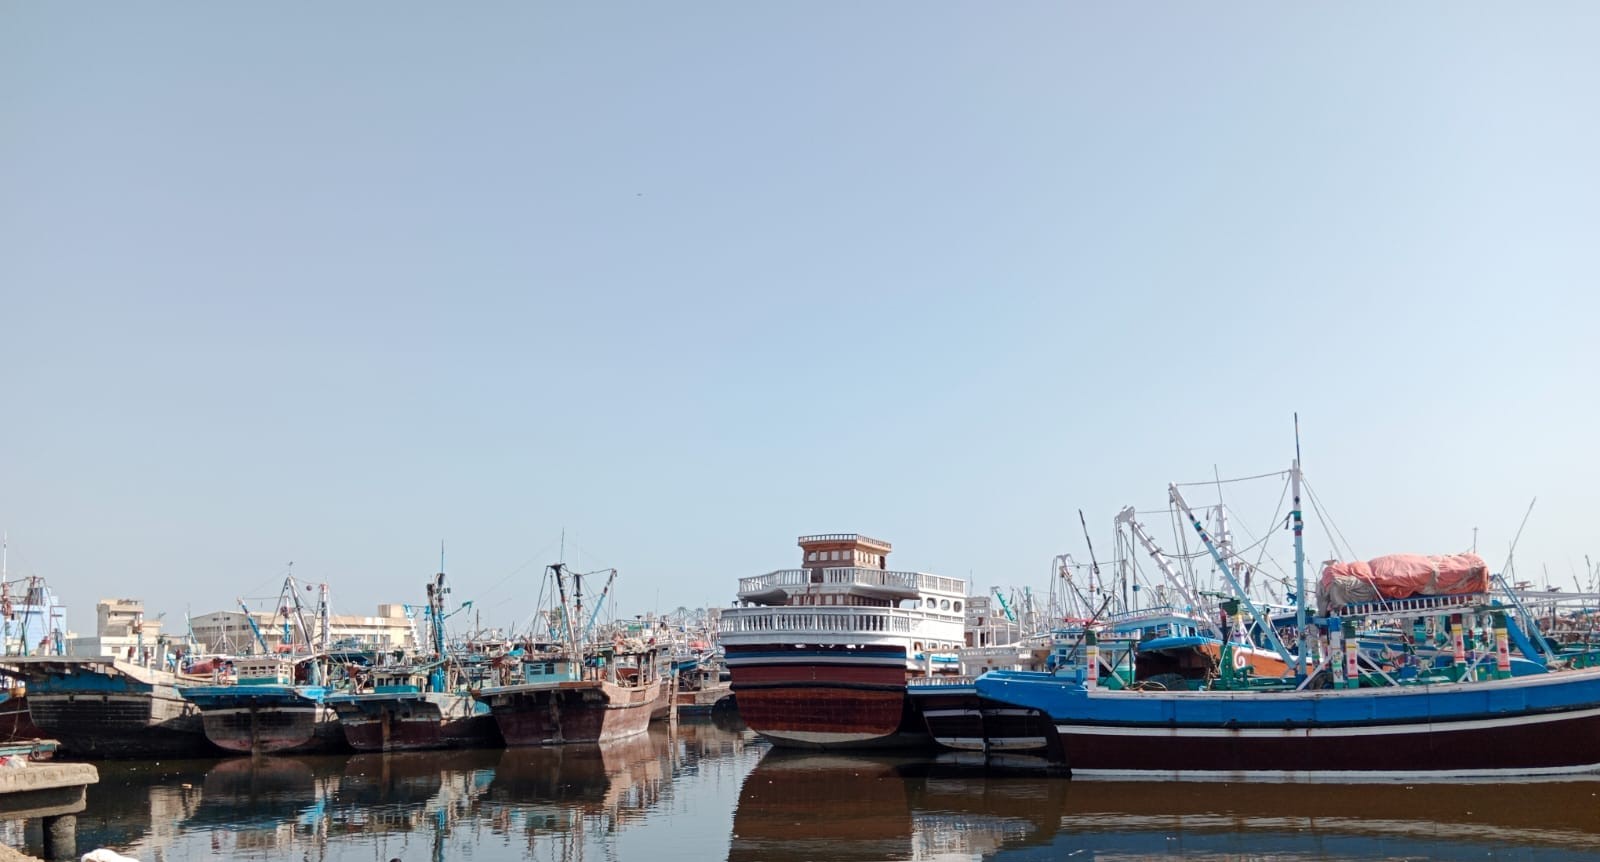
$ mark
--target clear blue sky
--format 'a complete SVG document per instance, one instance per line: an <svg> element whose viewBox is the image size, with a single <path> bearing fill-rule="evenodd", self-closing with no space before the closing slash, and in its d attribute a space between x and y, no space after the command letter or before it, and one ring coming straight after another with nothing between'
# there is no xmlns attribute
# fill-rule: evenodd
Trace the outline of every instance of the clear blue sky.
<svg viewBox="0 0 1600 862"><path fill-rule="evenodd" d="M337 612L418 599L444 538L457 591L506 624L532 611L535 578L566 528L571 562L620 568L623 610L728 602L740 576L796 564L798 533L855 529L894 541L894 565L1043 589L1051 554L1083 551L1076 510L1086 510L1099 545L1120 505L1161 506L1166 482L1284 468L1298 410L1310 480L1360 554L1459 551L1480 526L1480 547L1497 567L1530 498L1540 498L1517 558L1524 574L1547 563L1557 584L1600 549L1596 321L1600 314L1600 7L1586 3L1241 4L1143 3L71 4L3 1L0 18L0 520L12 539L11 575L43 574L69 599L74 627L92 630L93 602L106 595L140 596L170 616L227 608L235 596L274 592L285 562L332 587ZM1330 547L1314 525L1312 559Z"/></svg>

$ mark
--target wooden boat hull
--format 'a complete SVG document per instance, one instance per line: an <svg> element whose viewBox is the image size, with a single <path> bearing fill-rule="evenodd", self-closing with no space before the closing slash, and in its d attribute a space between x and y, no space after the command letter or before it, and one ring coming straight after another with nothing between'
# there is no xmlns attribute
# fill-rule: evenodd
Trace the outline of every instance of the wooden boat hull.
<svg viewBox="0 0 1600 862"><path fill-rule="evenodd" d="M627 687L592 680L524 684L484 689L477 693L478 700L488 705L506 746L535 746L602 743L634 736L647 730L653 708L661 697L662 684L659 680L642 686Z"/></svg>
<svg viewBox="0 0 1600 862"><path fill-rule="evenodd" d="M721 683L692 691L681 691L676 693L678 716L701 715L709 715L716 707L719 702L729 698L732 694L731 683Z"/></svg>
<svg viewBox="0 0 1600 862"><path fill-rule="evenodd" d="M740 715L750 728L777 746L820 749L839 748L887 748L929 745L929 738L906 693L906 659L904 647L890 646L850 649L837 645L805 645L774 644L724 647Z"/></svg>
<svg viewBox="0 0 1600 862"><path fill-rule="evenodd" d="M335 711L346 742L358 752L402 751L497 746L502 742L492 715L466 694L418 693L343 695L328 698L328 703Z"/></svg>
<svg viewBox="0 0 1600 862"><path fill-rule="evenodd" d="M299 753L344 750L348 747L334 711L322 702L324 692L321 688L272 685L196 686L184 691L184 697L199 706L206 739L226 752L256 755Z"/></svg>
<svg viewBox="0 0 1600 862"><path fill-rule="evenodd" d="M194 757L213 755L217 750L205 738L198 708L182 698L177 683L151 680L155 672L106 659L34 658L15 668L28 682L27 707L38 734L59 740L62 754L85 758Z"/></svg>
<svg viewBox="0 0 1600 862"><path fill-rule="evenodd" d="M912 699L930 734L939 745L953 750L989 753L1016 753L1059 758L1060 743L1053 722L1039 710L1019 708L987 700L978 695L975 686L942 686L923 688L913 684L910 690Z"/></svg>
<svg viewBox="0 0 1600 862"><path fill-rule="evenodd" d="M0 741L27 740L36 739L44 735L32 719L28 700L25 694L19 695L4 695L0 702Z"/></svg>
<svg viewBox="0 0 1600 862"><path fill-rule="evenodd" d="M1012 706L1039 709L1050 715L1062 742L1066 767L1076 776L1241 780L1257 778L1371 780L1559 775L1600 771L1600 669L1558 672L1495 681L1299 692L1147 692L1089 689L1038 675L992 674L975 682L980 695Z"/></svg>

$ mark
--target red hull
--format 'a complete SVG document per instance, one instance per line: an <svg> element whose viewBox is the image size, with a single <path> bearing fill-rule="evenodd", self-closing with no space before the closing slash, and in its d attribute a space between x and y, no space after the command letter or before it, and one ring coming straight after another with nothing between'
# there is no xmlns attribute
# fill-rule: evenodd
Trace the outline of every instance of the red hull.
<svg viewBox="0 0 1600 862"><path fill-rule="evenodd" d="M771 645L740 647L729 645L727 654L738 711L749 727L776 745L806 748L885 748L928 744L928 737L906 694L904 649L849 650L825 645L805 646Z"/></svg>
<svg viewBox="0 0 1600 862"><path fill-rule="evenodd" d="M9 741L40 738L45 735L33 722L30 714L26 695L18 697L10 697L0 703L0 741Z"/></svg>
<svg viewBox="0 0 1600 862"><path fill-rule="evenodd" d="M490 708L507 746L528 746L601 743L628 737L647 731L652 710L661 696L662 685L659 681L640 687L632 688L592 681L540 685L532 684L485 690L479 696Z"/></svg>

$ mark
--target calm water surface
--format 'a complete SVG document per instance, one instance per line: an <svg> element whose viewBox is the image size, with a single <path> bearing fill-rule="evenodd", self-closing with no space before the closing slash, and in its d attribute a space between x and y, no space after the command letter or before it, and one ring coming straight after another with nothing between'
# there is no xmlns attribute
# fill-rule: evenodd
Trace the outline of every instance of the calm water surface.
<svg viewBox="0 0 1600 862"><path fill-rule="evenodd" d="M79 823L80 851L103 845L146 862L198 859L325 860L738 860L1109 860L1154 858L1295 860L1465 859L1600 860L1600 783L1586 781L1505 785L1251 785L1083 782L1026 773L988 775L951 763L917 759L775 752L746 731L704 723L686 723L604 749L550 749L105 764ZM38 835L11 823L7 837L37 847Z"/></svg>

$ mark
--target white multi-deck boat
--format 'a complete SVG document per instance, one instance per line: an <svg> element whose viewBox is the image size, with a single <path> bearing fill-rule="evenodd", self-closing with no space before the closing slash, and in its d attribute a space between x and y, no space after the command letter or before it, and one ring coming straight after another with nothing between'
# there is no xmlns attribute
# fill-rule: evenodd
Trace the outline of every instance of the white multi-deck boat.
<svg viewBox="0 0 1600 862"><path fill-rule="evenodd" d="M927 732L906 694L907 679L938 672L937 654L948 654L962 646L966 583L961 579L887 569L890 543L853 533L801 536L802 567L741 579L737 606L721 611L720 634L740 715L751 728L778 745L819 748L851 747L864 748L927 744Z"/></svg>

